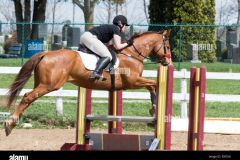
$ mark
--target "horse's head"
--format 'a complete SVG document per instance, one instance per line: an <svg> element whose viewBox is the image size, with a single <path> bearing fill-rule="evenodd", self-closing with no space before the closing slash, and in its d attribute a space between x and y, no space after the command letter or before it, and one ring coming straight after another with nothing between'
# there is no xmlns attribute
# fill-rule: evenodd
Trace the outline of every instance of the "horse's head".
<svg viewBox="0 0 240 160"><path fill-rule="evenodd" d="M140 32L134 34L131 38L133 40L134 44L118 51L119 53L123 52L124 53L130 54L134 57L135 57L141 61L145 58L150 54L154 54L152 55L157 59L156 62L160 62L162 65L166 66L170 64L172 64L170 48L169 39L170 31L172 30L166 31L168 30L163 30L159 32L157 32L147 31L142 33ZM116 50L113 44L107 47L110 49ZM127 40L124 42L123 43L127 42Z"/></svg>
<svg viewBox="0 0 240 160"><path fill-rule="evenodd" d="M169 41L169 37L171 30L168 31L166 30L158 32L157 33L159 34L157 42L151 53L153 54L153 55L158 61L159 62L163 65L165 66L170 65L172 65L171 54Z"/></svg>

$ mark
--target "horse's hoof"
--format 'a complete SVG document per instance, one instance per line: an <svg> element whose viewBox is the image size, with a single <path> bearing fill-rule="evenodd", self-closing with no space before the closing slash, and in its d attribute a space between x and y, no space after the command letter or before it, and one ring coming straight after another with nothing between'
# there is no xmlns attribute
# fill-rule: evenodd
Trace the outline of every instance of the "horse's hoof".
<svg viewBox="0 0 240 160"><path fill-rule="evenodd" d="M155 110L151 108L150 110L149 108L149 112L152 117L154 116L155 112Z"/></svg>
<svg viewBox="0 0 240 160"><path fill-rule="evenodd" d="M6 120L6 122L4 122L4 126L6 135L7 137L11 132L9 128L9 124Z"/></svg>

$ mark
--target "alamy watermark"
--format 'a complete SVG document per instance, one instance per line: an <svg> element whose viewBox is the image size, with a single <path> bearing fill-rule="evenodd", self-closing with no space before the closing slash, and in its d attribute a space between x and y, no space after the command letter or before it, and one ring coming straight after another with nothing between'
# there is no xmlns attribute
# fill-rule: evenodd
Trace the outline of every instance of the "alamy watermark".
<svg viewBox="0 0 240 160"><path fill-rule="evenodd" d="M110 74L124 74L128 76L130 76L130 68L119 68L115 69L111 69L110 71Z"/></svg>
<svg viewBox="0 0 240 160"><path fill-rule="evenodd" d="M32 42L33 43L29 43L28 46L28 50L39 50L48 51L48 44L40 44Z"/></svg>
<svg viewBox="0 0 240 160"><path fill-rule="evenodd" d="M197 44L193 44L193 50L203 50L212 52L213 50L213 44L203 44L205 43L201 44L198 44L198 41Z"/></svg>
<svg viewBox="0 0 240 160"><path fill-rule="evenodd" d="M9 160L28 160L28 155L16 155L14 154L9 156Z"/></svg>
<svg viewBox="0 0 240 160"><path fill-rule="evenodd" d="M169 114L165 116L165 122L172 122L172 120L177 120L182 118L178 116L174 116L174 117Z"/></svg>
<svg viewBox="0 0 240 160"><path fill-rule="evenodd" d="M0 123L3 122L7 121L11 119L13 120L13 123L14 121L17 125L19 122L19 116L12 116L5 114L0 114Z"/></svg>

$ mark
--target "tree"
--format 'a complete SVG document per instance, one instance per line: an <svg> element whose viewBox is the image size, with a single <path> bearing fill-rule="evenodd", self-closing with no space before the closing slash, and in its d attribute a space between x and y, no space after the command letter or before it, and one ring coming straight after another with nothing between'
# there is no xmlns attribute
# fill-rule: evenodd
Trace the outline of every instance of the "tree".
<svg viewBox="0 0 240 160"><path fill-rule="evenodd" d="M149 5L148 10L150 22L150 24L162 24L166 23L165 13L166 9L166 1L168 0L151 0ZM160 28L155 26L150 26L148 30L151 31L160 31Z"/></svg>
<svg viewBox="0 0 240 160"><path fill-rule="evenodd" d="M22 5L21 0L13 0L14 2L15 10L16 22L30 22L31 12L31 5L30 0L24 0L24 2ZM45 21L45 17L46 5L47 0L35 0L34 2L34 6L32 22L43 22ZM30 32L30 24L25 24L24 27L24 40L30 36L31 36L31 39L38 39L38 24L33 24ZM22 26L21 24L17 24L17 31L18 43L21 43L22 41ZM23 15L24 13L24 17L23 19Z"/></svg>
<svg viewBox="0 0 240 160"><path fill-rule="evenodd" d="M189 1L175 0L166 0L164 4L156 6L156 1L160 2L160 0L153 0L154 4L151 5L152 1L150 3L151 7L149 7L149 11L151 23L155 22L162 23L165 21L170 24L176 23L179 24L215 24L215 0L193 0ZM181 61L185 60L187 58L186 47L187 44L212 44L213 46L212 51L208 50L198 50L198 58L203 62L215 62L216 60L215 50L216 48L215 42L216 38L215 34L216 32L216 27L190 26L186 27L182 27L181 47ZM172 55L174 61L178 61L179 53L179 33L180 35L179 29L180 27L176 27L172 26L173 30L171 31L170 40L171 49ZM158 6L162 6L166 6L164 11L161 7L158 8L161 12L156 9Z"/></svg>
<svg viewBox="0 0 240 160"><path fill-rule="evenodd" d="M239 26L240 22L240 0L237 0L238 6L237 11L238 9L238 18L237 23Z"/></svg>
<svg viewBox="0 0 240 160"><path fill-rule="evenodd" d="M78 0L73 0L73 1L77 6L81 8L84 14L85 23L93 23L93 19L94 11L95 6L98 1L99 0L84 0L84 2L82 2ZM92 28L92 25L85 25L85 31L86 31Z"/></svg>
<svg viewBox="0 0 240 160"><path fill-rule="evenodd" d="M62 22L64 17L66 17L63 15L67 15L64 13L66 13L66 9L62 9L61 6L63 6L64 3L65 5L65 1L53 0L49 0L47 1L46 14L46 20L47 22L51 21L53 23L50 28L50 25L48 25L48 29L50 33L51 31L51 43L52 45L53 41L54 32L59 31L60 27L60 25L54 25L55 21L56 23L56 19L57 19L59 23L61 21ZM56 14L54 13L59 12Z"/></svg>
<svg viewBox="0 0 240 160"><path fill-rule="evenodd" d="M93 18L95 5L101 1L99 0L83 0L83 2L80 0L73 0L73 1L77 6L81 8L84 14L85 23L93 23ZM108 0L109 6L109 10L108 8L109 14L110 16L111 14L111 5L109 4L115 4L116 6L116 13L118 13L118 5L122 5L124 2L124 0ZM85 25L85 31L86 31L92 28L92 25ZM110 17L109 16L108 21L110 21Z"/></svg>
<svg viewBox="0 0 240 160"><path fill-rule="evenodd" d="M235 14L236 10L236 6L234 5L228 5L228 2L225 2L223 5L221 0L221 6L218 10L217 18L218 24L219 25L225 25L229 24L230 21L234 18L236 18L232 16ZM222 36L226 35L226 31L227 31L226 27L218 27L217 30L217 38L218 40L221 39Z"/></svg>
<svg viewBox="0 0 240 160"><path fill-rule="evenodd" d="M111 9L112 9L111 4L112 3L111 0L107 0L108 2L108 24L111 23L111 18L112 14Z"/></svg>
<svg viewBox="0 0 240 160"><path fill-rule="evenodd" d="M107 11L107 15L105 12L99 12L99 15L98 13L96 17L95 17L98 22L102 23L106 23L106 16L107 18L107 23L110 24L112 19L113 11L113 6L112 8L113 3L112 0L103 0L102 2L103 6L99 5L99 6L101 10L105 10Z"/></svg>
<svg viewBox="0 0 240 160"><path fill-rule="evenodd" d="M32 21L35 22L45 22L45 16L46 8L46 4L47 0L40 0L42 1L37 0L39 1L34 1L34 6L33 17ZM38 36L38 24L33 24L32 27L31 39L39 39Z"/></svg>
<svg viewBox="0 0 240 160"><path fill-rule="evenodd" d="M145 16L148 24L150 23L149 20L149 18L147 10L146 0L143 0L143 2L144 6L143 4Z"/></svg>
<svg viewBox="0 0 240 160"><path fill-rule="evenodd" d="M116 10L116 15L119 15L119 6L120 4L121 12L122 14L122 6L124 2L123 0L112 0L112 4L115 4L116 8L115 12Z"/></svg>
<svg viewBox="0 0 240 160"><path fill-rule="evenodd" d="M0 13L3 15L7 22L14 22L16 19L14 10L12 8L11 1L5 0L3 0L0 4ZM10 26L9 25L9 30L10 34L13 33L16 29L15 24L9 24Z"/></svg>
<svg viewBox="0 0 240 160"><path fill-rule="evenodd" d="M149 5L148 7L148 11L150 22L150 24L161 24L166 23L165 13L164 15L166 8L166 0L151 0ZM164 28L162 27L160 28L156 26L149 26L148 30L151 31L159 31ZM151 54L150 53L149 57L153 62L155 59L155 57ZM165 27L164 29L166 29Z"/></svg>
<svg viewBox="0 0 240 160"><path fill-rule="evenodd" d="M149 5L148 10L150 22L150 24L154 24L158 23L158 24L162 23L166 23L165 13L166 9L166 1L168 0L151 0Z"/></svg>

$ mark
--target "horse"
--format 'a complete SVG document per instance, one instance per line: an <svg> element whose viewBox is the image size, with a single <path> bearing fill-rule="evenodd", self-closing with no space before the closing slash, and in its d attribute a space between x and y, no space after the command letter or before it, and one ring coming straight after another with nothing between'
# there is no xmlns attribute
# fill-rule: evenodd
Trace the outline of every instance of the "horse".
<svg viewBox="0 0 240 160"><path fill-rule="evenodd" d="M102 81L98 80L92 81L89 80L90 75L93 71L88 70L84 67L83 62L78 52L61 48L60 50L39 52L31 57L22 67L13 83L10 85L8 93L8 101L6 109L8 112L11 105L16 99L23 88L32 75L33 70L34 72L34 87L32 91L25 93L21 101L10 118L10 119L4 122L4 126L6 135L7 136L11 133L13 129L17 124L17 119L18 121L26 108L37 99L48 93L59 89L67 82L71 83L77 86L90 89L103 90L111 90L111 76L109 71L103 71L103 76L107 77L107 81ZM155 89L157 85L156 81L142 78L143 66L143 60L151 53L161 64L166 65L172 64L169 40L170 31L163 30L159 32L148 31L135 33L131 38L133 41L134 45L130 46L118 51L117 56L119 60L119 64L118 69L125 68L131 69L129 75L123 74L115 74L115 90L140 89L144 88L149 90L152 102L152 108L148 109L152 117L155 111L156 101ZM116 50L114 44L109 46L109 49Z"/></svg>

